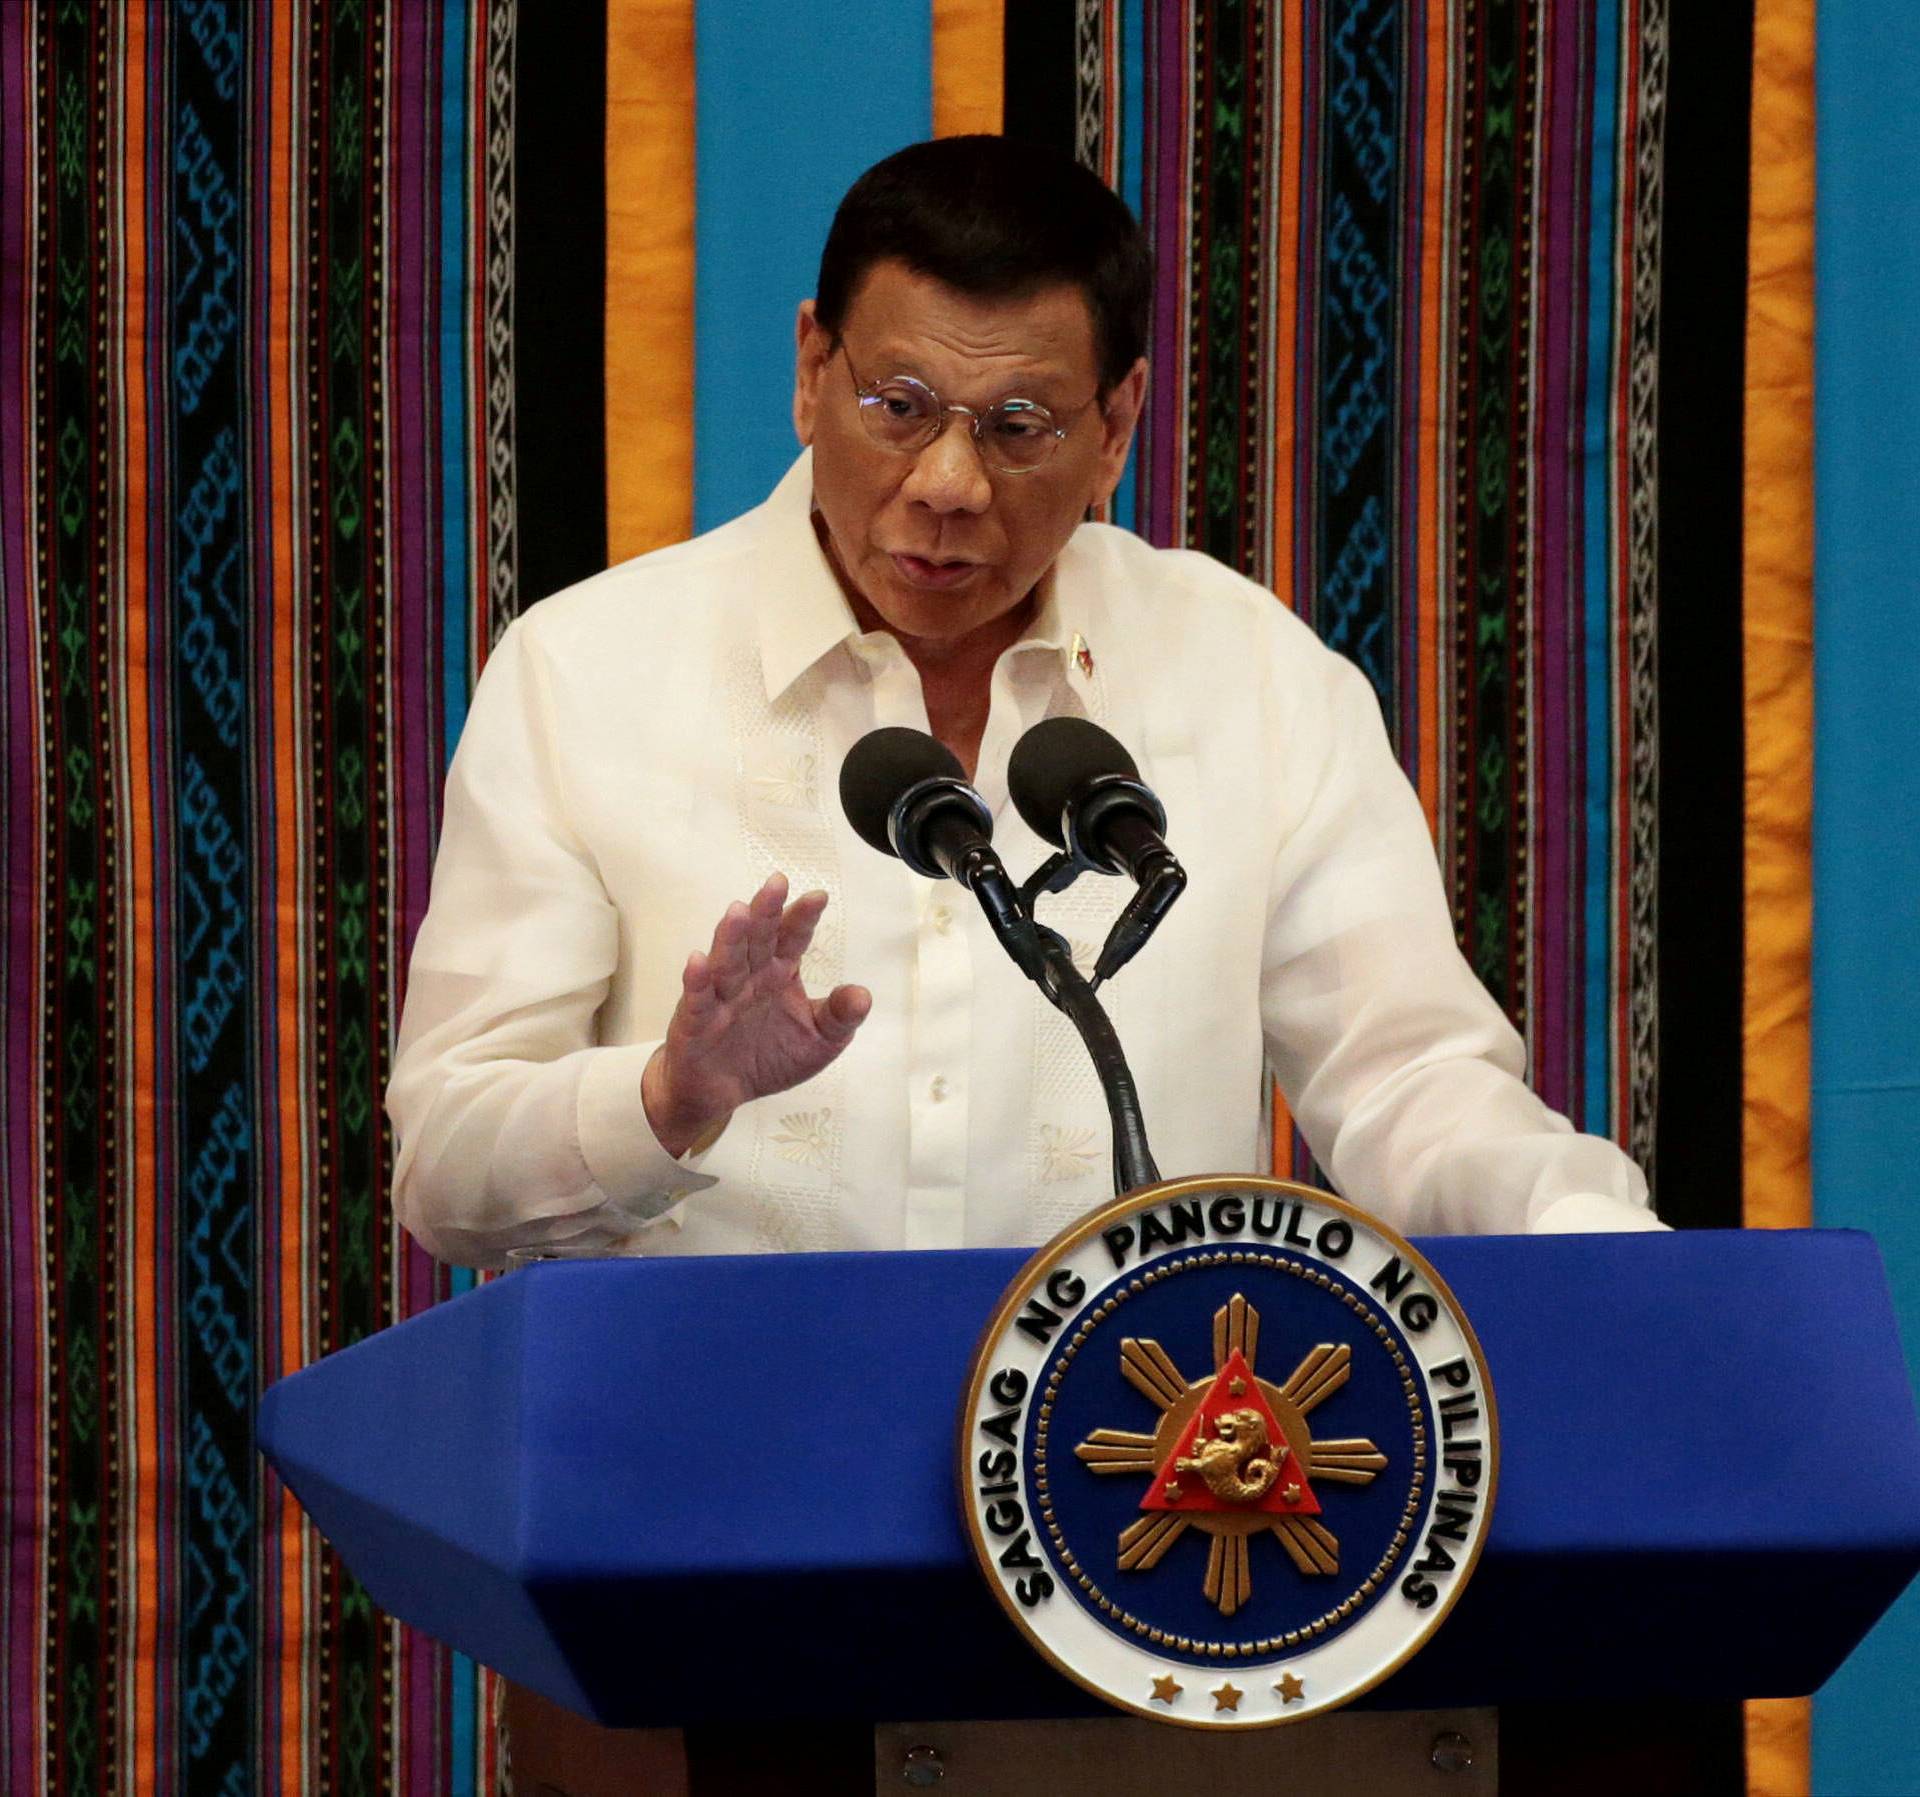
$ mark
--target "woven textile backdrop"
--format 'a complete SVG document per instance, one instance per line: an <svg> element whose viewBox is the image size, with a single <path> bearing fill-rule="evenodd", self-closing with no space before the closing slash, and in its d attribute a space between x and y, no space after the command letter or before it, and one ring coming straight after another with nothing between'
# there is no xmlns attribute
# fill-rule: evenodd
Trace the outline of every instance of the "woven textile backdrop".
<svg viewBox="0 0 1920 1797"><path fill-rule="evenodd" d="M1135 486L1116 509L1152 540L1202 548L1268 585L1368 672L1433 822L1463 943L1479 975L1527 1035L1535 1085L1581 1124L1631 1147L1675 1219L1737 1214L1738 860L1738 349L1744 301L1746 89L1735 58L1710 83L1675 54L1666 0L1561 5L1431 0L1236 0L1158 7L1108 3L1010 11L1007 127L1069 144L1136 203L1159 258L1153 398ZM1675 629L1659 595L1683 567L1689 615ZM1717 51L1745 50L1730 12L1712 32ZM1700 257L1701 218L1725 269L1716 277Z"/></svg>
<svg viewBox="0 0 1920 1797"><path fill-rule="evenodd" d="M447 1279L398 1238L382 1203L390 1157L378 1103L397 1003L402 936L425 902L440 773L478 642L516 603L512 302L512 6L99 5L0 8L0 432L0 570L5 577L5 1331L6 1579L0 1595L0 1789L298 1790L436 1789L464 1708L444 1654L388 1625L303 1527L252 1451L250 1415L265 1382L441 1296Z"/></svg>
<svg viewBox="0 0 1920 1797"><path fill-rule="evenodd" d="M45 0L0 8L0 580L4 580L4 1245L0 1791L475 1790L497 1773L481 1676L373 1611L254 1457L250 1411L265 1383L455 1289L392 1226L380 1093L434 841L439 778L488 642L519 607L689 513L689 462L661 450L713 345L690 343L691 233L666 232L636 289L626 251L651 221L693 217L691 141L694 0L626 0L517 12L513 0L187 0L141 7ZM1432 817L1468 953L1524 1029L1546 1095L1643 1156L1674 1219L1737 1220L1741 1083L1740 428L1749 26L1739 6L1670 18L1667 0L1083 0L1012 8L935 7L935 116L995 120L1079 152L1137 205L1160 257L1152 416L1116 514L1159 542L1199 545L1271 585L1367 669ZM646 193L601 190L604 121L615 166L646 166ZM644 530L616 496L647 492ZM726 174L717 135L700 178Z"/></svg>

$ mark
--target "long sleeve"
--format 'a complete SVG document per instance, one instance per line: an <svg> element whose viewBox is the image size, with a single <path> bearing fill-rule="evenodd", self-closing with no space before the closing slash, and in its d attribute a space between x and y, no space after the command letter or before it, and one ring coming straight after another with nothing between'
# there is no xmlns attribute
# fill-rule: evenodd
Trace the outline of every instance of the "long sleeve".
<svg viewBox="0 0 1920 1797"><path fill-rule="evenodd" d="M1523 1043L1458 952L1428 832L1417 799L1393 758L1371 688L1353 666L1328 655L1325 678L1292 701L1324 712L1295 718L1287 745L1312 745L1310 768L1289 770L1306 788L1304 806L1281 830L1272 881L1261 999L1268 1050L1302 1132L1338 1187L1418 1233L1654 1228L1644 1177L1611 1142L1578 1133L1525 1086Z"/></svg>
<svg viewBox="0 0 1920 1797"><path fill-rule="evenodd" d="M416 942L387 1107L399 1141L393 1200L402 1222L436 1257L463 1264L496 1265L510 1247L527 1243L618 1244L686 1194L714 1183L670 1157L651 1134L641 1100L641 1075L656 1042L601 1045L595 1030L618 954L619 920L588 850L571 826L546 672L523 626L515 625L496 648L480 681L449 775L430 906Z"/></svg>

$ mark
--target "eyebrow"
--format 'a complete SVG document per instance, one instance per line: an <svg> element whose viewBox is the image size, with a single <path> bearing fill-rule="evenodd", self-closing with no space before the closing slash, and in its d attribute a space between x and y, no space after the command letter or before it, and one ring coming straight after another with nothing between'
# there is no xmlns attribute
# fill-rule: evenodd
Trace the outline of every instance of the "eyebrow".
<svg viewBox="0 0 1920 1797"><path fill-rule="evenodd" d="M1035 373L1016 383L999 389L981 401L982 408L1014 398L1035 400L1056 411L1066 404L1067 397L1063 390L1068 377L1059 373ZM946 399L950 394L909 356L902 355L895 357L873 356L874 367L861 367L860 374L868 382L884 380L892 376L911 376Z"/></svg>

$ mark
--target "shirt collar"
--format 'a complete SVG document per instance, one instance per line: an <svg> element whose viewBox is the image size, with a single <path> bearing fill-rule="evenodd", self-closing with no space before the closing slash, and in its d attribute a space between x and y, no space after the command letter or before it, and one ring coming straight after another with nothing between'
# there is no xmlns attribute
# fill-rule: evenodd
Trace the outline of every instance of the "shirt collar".
<svg viewBox="0 0 1920 1797"><path fill-rule="evenodd" d="M769 702L777 701L800 676L835 648L860 634L860 628L813 528L811 450L803 450L766 502L760 574L754 595L764 684ZM1075 533L1040 583L1038 607L1029 629L1014 646L1014 653L1049 651L1059 659L1063 676L1073 672L1075 658L1088 642L1088 624L1094 596Z"/></svg>
<svg viewBox="0 0 1920 1797"><path fill-rule="evenodd" d="M777 701L793 682L838 645L859 634L859 626L815 534L811 521L812 499L811 449L803 450L767 500L760 571L754 594L763 675L768 701Z"/></svg>

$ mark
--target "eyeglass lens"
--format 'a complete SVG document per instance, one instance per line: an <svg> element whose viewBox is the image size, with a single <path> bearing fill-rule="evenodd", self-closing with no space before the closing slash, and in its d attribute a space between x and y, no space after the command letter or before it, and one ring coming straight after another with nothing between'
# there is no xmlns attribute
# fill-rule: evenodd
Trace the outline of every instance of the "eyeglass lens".
<svg viewBox="0 0 1920 1797"><path fill-rule="evenodd" d="M881 445L899 452L912 452L932 442L942 427L948 410L930 388L910 377L902 376L879 382L859 394L860 416L870 436ZM988 464L1016 473L1036 467L1050 457L1059 440L1052 414L1036 402L1013 398L1001 401L971 418L974 438Z"/></svg>

